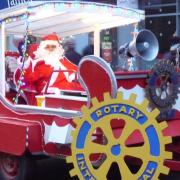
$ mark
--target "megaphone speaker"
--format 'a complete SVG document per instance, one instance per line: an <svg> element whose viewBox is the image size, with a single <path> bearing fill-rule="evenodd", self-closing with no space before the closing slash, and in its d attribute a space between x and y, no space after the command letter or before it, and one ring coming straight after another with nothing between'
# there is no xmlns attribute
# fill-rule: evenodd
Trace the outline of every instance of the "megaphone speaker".
<svg viewBox="0 0 180 180"><path fill-rule="evenodd" d="M151 61L155 59L158 53L159 49L159 45L158 41L156 37L151 31L147 30L141 30L137 35L137 36L134 40L129 43L128 52L133 56L138 56L147 61Z"/></svg>

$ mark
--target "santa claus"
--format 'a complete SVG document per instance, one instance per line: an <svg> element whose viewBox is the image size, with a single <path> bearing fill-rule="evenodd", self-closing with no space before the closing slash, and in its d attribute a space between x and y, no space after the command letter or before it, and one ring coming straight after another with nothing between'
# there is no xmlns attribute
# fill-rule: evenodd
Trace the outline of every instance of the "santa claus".
<svg viewBox="0 0 180 180"><path fill-rule="evenodd" d="M59 90L70 90L83 91L82 87L80 85L77 81L77 78L76 74L77 70L77 66L72 63L67 59L64 56L64 51L59 41L61 41L60 40L56 34L51 34L42 38L42 40L38 47L36 45L35 50L30 48L29 51L29 57L27 61L25 62L24 67L25 71L24 76L24 81L26 86L33 87L30 85L34 84L33 85L38 94L47 93L59 93Z"/></svg>

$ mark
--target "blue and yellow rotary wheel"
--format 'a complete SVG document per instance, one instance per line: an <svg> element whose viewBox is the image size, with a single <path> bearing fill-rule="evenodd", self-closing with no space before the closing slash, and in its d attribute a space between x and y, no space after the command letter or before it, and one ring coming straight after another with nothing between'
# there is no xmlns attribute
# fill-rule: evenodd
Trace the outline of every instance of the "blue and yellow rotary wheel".
<svg viewBox="0 0 180 180"><path fill-rule="evenodd" d="M82 107L82 117L74 120L77 126L75 130L72 134L73 141L71 147L73 155L67 158L67 163L73 163L74 169L70 170L70 175L75 176L77 175L79 179L86 180L107 180L107 175L112 164L115 163L118 165L122 180L141 180L148 179L158 180L160 173L168 174L169 168L163 165L165 159L171 159L173 154L165 151L165 145L171 143L171 137L163 136L162 132L167 126L166 122L159 123L155 120L159 112L157 109L150 111L148 108L148 102L145 98L141 104L136 103L136 95L132 93L129 99L123 99L123 95L120 91L113 100L108 93L104 93L104 101L100 102L94 97L91 101L93 105L89 108L85 106ZM135 130L139 131L143 140L143 144L139 145L127 146L127 140L129 137ZM126 156L135 157L141 160L141 164L137 172L132 172L125 161ZM125 121L124 126L120 136L115 137L112 128L111 123L113 119ZM90 158L92 154L102 154L106 156L99 165L99 167L94 167L93 163ZM98 129L100 129L106 138L106 143L96 143L92 135L96 134Z"/></svg>

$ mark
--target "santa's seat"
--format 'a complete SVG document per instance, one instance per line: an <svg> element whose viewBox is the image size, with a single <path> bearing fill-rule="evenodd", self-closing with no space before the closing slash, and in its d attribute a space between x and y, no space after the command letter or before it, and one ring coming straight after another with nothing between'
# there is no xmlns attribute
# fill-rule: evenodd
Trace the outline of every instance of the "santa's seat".
<svg viewBox="0 0 180 180"><path fill-rule="evenodd" d="M94 97L98 98L99 101L103 100L103 93L105 92L109 92L112 97L115 97L117 92L117 86L115 76L112 70L106 62L102 59L98 57L92 56L87 56L83 58L82 57L78 70L79 81L84 88L85 90L81 91L75 90L69 90L61 89L62 94L58 95L46 94L44 95L36 96L38 101L38 105L47 107L58 108L73 110L78 110L80 111L82 106L85 105L90 105L90 99Z"/></svg>
<svg viewBox="0 0 180 180"><path fill-rule="evenodd" d="M37 92L35 84L31 83L25 82L21 86L20 96L24 98L24 99L28 105L36 105L41 106L42 104L42 99L46 99L46 103L43 105L47 107L58 108L56 107L68 109L67 104L75 104L75 109L77 110L76 104L79 107L82 104L86 101L84 96L86 96L86 93L79 84L76 87L77 81L74 85L74 82L70 83L72 84L71 86L69 82L66 86L66 83L62 82L59 83L59 87L50 87L50 83L52 76L52 74L60 71L65 72L70 72L73 70L66 70L66 71L59 70L57 71L53 71L50 77L49 76L49 80L41 93ZM15 72L14 75L14 82L16 86L16 90L18 91L19 87L19 81L21 77L21 69L18 68ZM61 99L65 100L66 98L67 102L61 101ZM59 106L57 106L57 101L59 104ZM81 96L82 98L82 103L81 100Z"/></svg>
<svg viewBox="0 0 180 180"><path fill-rule="evenodd" d="M27 99L28 104L34 105L33 101L37 101L37 105L40 106L55 108L59 108L73 110L79 110L84 105L90 105L90 99L94 97L98 98L99 102L103 100L103 92L109 92L112 97L116 97L117 87L115 76L112 70L108 64L102 59L98 57L92 56L84 56L81 61L78 68L78 75L79 81L82 86L81 88L77 88L73 87L73 81L71 86L67 87L63 87L63 83L58 88L58 91L54 90L54 87L50 87L50 83L51 77L46 87L42 93L38 95L33 84L26 84L23 90L25 95ZM17 72L16 77L17 81L19 77ZM67 72L72 70L66 70Z"/></svg>
<svg viewBox="0 0 180 180"><path fill-rule="evenodd" d="M111 68L109 64L103 59L102 58L91 55L90 55L82 58L79 65L79 72L78 72L81 83L88 95L89 101L89 103L91 98L95 97L100 101L102 101L104 99L103 95L105 92L109 92L109 93L113 98L116 97L117 91L117 84L116 79L114 73Z"/></svg>

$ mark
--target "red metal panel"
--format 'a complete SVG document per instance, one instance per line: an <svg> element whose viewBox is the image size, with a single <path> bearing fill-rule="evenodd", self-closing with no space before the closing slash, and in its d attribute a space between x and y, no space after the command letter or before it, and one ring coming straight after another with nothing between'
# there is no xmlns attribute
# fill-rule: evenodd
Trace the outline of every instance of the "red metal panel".
<svg viewBox="0 0 180 180"><path fill-rule="evenodd" d="M109 71L108 73L106 67L103 67L103 65L100 65L97 61L93 61L94 57L93 59L92 57L80 64L81 65L79 71L80 75L88 90L91 98L95 97L100 101L104 100L103 99L103 93L105 92L109 92L112 96L113 90L113 86L111 77Z"/></svg>
<svg viewBox="0 0 180 180"><path fill-rule="evenodd" d="M180 161L170 160L165 160L165 165L171 169L172 170L176 171L180 171Z"/></svg>
<svg viewBox="0 0 180 180"><path fill-rule="evenodd" d="M134 79L127 79L129 80L125 79L118 79L117 82L118 88L121 87L125 88L126 89L131 89L135 87L137 85L138 85L143 88L145 88L146 84L147 86L146 79L144 78L138 78Z"/></svg>
<svg viewBox="0 0 180 180"><path fill-rule="evenodd" d="M175 119L177 120L171 120L166 123L168 123L168 127L163 131L164 136L168 136L177 137L179 136L180 138L180 119Z"/></svg>
<svg viewBox="0 0 180 180"><path fill-rule="evenodd" d="M22 155L25 151L27 149L34 152L35 150L39 152L40 151L42 151L42 133L40 124L37 123L19 119L15 119L11 118L12 119L1 118L0 121L0 151L3 152L12 154L17 155ZM38 129L38 133L37 131Z"/></svg>
<svg viewBox="0 0 180 180"><path fill-rule="evenodd" d="M139 75L146 76L147 76L147 74L151 71L147 70L141 70L139 71L116 71L115 74L117 76L122 76L127 75L135 77Z"/></svg>
<svg viewBox="0 0 180 180"><path fill-rule="evenodd" d="M38 125L38 122L35 123L34 121L30 126L27 127L29 127L28 138L28 147L27 147L28 149L31 153L43 151L44 147L43 149L44 143L44 138L43 133L44 135L42 127L40 123Z"/></svg>
<svg viewBox="0 0 180 180"><path fill-rule="evenodd" d="M147 82L146 82L148 74L149 71L126 71L128 72L122 71L118 71L120 72L115 72L116 77L117 81L118 88L121 87L125 88L126 89L131 89L135 87L137 85L138 85L143 88L147 85Z"/></svg>

